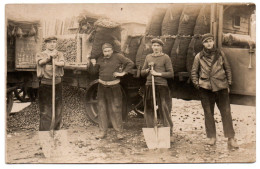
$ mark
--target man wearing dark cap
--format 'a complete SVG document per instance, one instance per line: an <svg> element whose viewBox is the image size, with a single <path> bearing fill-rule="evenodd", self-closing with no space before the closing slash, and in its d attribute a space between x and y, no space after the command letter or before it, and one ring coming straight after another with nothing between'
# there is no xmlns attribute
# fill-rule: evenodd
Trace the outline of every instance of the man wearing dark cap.
<svg viewBox="0 0 260 169"><path fill-rule="evenodd" d="M100 135L95 138L101 139L106 137L108 128L109 120L109 116L113 126L117 133L116 135L118 139L123 139L123 135L122 130L123 132L122 109L122 101L123 99L122 94L122 90L120 84L120 78L127 74L133 68L134 64L131 60L118 53L113 53L113 47L110 43L106 43L102 45L103 56L99 57L96 62L96 60L91 58L91 64L89 68L89 73L93 75L99 72L99 80L97 98L98 96L98 109L99 127L101 131ZM124 68L121 72L120 70L123 65Z"/></svg>
<svg viewBox="0 0 260 169"><path fill-rule="evenodd" d="M52 117L52 90L53 70L52 59L54 59L56 67L55 70L56 77L55 78L55 115L55 119L54 130L59 130L61 126L62 118L62 87L61 78L64 74L63 68L65 63L64 60L63 53L56 50L57 42L57 37L51 36L44 40L46 46L46 50L37 54L36 56L37 70L37 75L40 80L39 95L40 122L39 131L46 131L50 130L51 121Z"/></svg>
<svg viewBox="0 0 260 169"><path fill-rule="evenodd" d="M205 122L207 136L209 139L207 144L211 145L215 145L216 141L216 130L214 116L214 108L216 103L219 109L221 114L224 132L224 136L228 138L228 145L229 145L235 148L239 148L234 138L235 134L233 127L230 107L229 96L230 86L232 83L232 78L231 69L225 54L221 51L215 48L214 43L214 36L211 34L205 34L202 38L202 42L204 47L202 51L196 55L194 61L191 73L192 81L195 86L199 91L201 99L202 106L204 110Z"/></svg>
<svg viewBox="0 0 260 169"><path fill-rule="evenodd" d="M142 76L147 78L146 82L144 98L144 113L146 124L148 128L154 127L154 118L152 88L152 75L154 76L155 80L156 101L157 103L160 116L165 127L170 127L170 133L172 136L173 121L172 123L171 117L172 101L169 88L168 87L167 78L173 78L174 74L173 73L172 63L171 62L170 57L162 52L162 48L164 44L162 40L157 38L151 39L153 53L146 56L144 64L141 71ZM151 70L151 65L154 65L154 70Z"/></svg>

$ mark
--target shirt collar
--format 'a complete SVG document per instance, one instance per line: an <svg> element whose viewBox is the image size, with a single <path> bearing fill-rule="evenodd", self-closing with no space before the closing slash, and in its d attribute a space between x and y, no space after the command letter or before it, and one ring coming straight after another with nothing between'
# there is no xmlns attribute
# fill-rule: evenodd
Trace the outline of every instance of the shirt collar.
<svg viewBox="0 0 260 169"><path fill-rule="evenodd" d="M159 57L165 55L161 52L157 54L153 53L152 54L153 57Z"/></svg>
<svg viewBox="0 0 260 169"><path fill-rule="evenodd" d="M109 57L107 57L103 56L103 59L110 59L113 55L113 54Z"/></svg>
<svg viewBox="0 0 260 169"><path fill-rule="evenodd" d="M58 53L57 52L57 50L55 49L52 51L51 51L47 49L44 51L44 52L48 54Z"/></svg>

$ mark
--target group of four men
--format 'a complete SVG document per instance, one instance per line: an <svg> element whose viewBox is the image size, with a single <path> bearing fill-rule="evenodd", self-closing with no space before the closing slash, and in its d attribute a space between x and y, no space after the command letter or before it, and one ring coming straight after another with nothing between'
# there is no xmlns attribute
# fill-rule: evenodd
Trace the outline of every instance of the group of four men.
<svg viewBox="0 0 260 169"><path fill-rule="evenodd" d="M215 48L213 35L209 34L205 34L202 38L202 42L204 47L202 51L196 55L194 61L191 73L192 82L199 91L204 112L207 137L209 138L207 144L212 145L216 144L216 131L214 117L214 107L216 103L221 113L224 131L224 135L228 138L228 144L234 147L238 147L234 137L235 133L233 127L229 99L229 90L232 80L231 70L228 61L223 52ZM97 59L91 59L88 70L90 74L99 74L98 95L98 112L100 133L96 138L102 139L107 136L109 120L110 119L114 128L117 132L116 136L119 140L124 138L123 132L122 111L122 90L120 84L120 78L129 73L135 64L132 61L119 53L114 53L112 44L106 43L102 45L103 55ZM172 136L173 130L173 123L171 117L172 101L169 88L167 82L167 78L173 78L174 74L171 61L168 55L163 53L162 48L164 44L162 40L156 38L151 40L152 44L153 53L147 55L140 74L147 79L146 81L144 97L144 114L147 127L154 127L152 87L152 76L156 77L155 78L156 98L158 106L158 110L164 126L170 127ZM57 52L56 48L57 37L45 38L46 46L46 50L37 55L37 73L41 80L39 91L40 123L40 130L49 130L51 119L51 96L52 66L52 58L54 58L56 67L56 108L56 114L55 129L57 130L61 127L62 105L61 77L63 76L64 59L61 52ZM125 65L123 71L120 71L121 65ZM152 64L154 69L150 69Z"/></svg>

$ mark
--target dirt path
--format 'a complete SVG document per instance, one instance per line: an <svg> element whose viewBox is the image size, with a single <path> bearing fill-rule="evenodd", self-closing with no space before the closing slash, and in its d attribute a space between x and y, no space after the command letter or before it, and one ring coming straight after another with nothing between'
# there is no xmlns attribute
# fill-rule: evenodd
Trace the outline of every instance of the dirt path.
<svg viewBox="0 0 260 169"><path fill-rule="evenodd" d="M254 162L256 157L256 141L255 134L256 130L255 113L255 107L232 105L232 110L233 122L235 129L237 141L240 146L239 150L232 150L227 147L227 139L224 139L221 118L217 109L215 118L218 136L216 146L210 147L205 145L206 138L204 126L203 112L199 101L186 101L173 99L173 106L172 117L174 124L174 141L171 145L171 148L166 150L148 150L141 129L145 126L143 118L130 118L124 125L125 135L125 139L121 141L115 140L115 132L110 128L108 138L101 140L96 140L95 135L98 131L98 127L90 124L83 126L72 126L68 127L68 147L69 155L65 157L48 159L44 157L38 137L37 131L28 129L12 131L7 133L6 144L6 162L9 163L203 163L242 162Z"/></svg>

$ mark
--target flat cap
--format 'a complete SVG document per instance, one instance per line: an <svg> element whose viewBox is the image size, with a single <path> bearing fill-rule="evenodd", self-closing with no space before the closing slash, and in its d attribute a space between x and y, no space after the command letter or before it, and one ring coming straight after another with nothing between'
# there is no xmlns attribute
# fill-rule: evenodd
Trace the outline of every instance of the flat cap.
<svg viewBox="0 0 260 169"><path fill-rule="evenodd" d="M204 34L202 37L202 42L203 44L206 40L210 39L213 39L214 41L214 35L210 33L206 33L208 34Z"/></svg>
<svg viewBox="0 0 260 169"><path fill-rule="evenodd" d="M50 41L53 40L57 40L58 38L54 36L50 36L44 39L44 41L45 43Z"/></svg>
<svg viewBox="0 0 260 169"><path fill-rule="evenodd" d="M157 43L161 45L162 46L164 46L164 42L160 39L158 38L154 38L151 40L152 44L155 43Z"/></svg>
<svg viewBox="0 0 260 169"><path fill-rule="evenodd" d="M112 44L108 43L104 43L102 46L102 50L106 48L113 48Z"/></svg>

